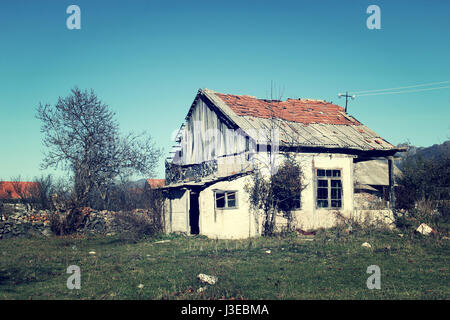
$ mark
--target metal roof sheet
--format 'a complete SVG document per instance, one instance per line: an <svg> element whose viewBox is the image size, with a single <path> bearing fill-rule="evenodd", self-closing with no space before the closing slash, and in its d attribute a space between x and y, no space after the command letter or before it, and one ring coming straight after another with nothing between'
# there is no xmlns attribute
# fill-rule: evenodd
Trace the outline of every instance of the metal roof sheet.
<svg viewBox="0 0 450 320"><path fill-rule="evenodd" d="M280 146L320 147L331 148L341 148L367 151L372 150L396 150L397 148L385 140L372 130L344 112L343 108L323 101L306 99L298 101L291 99L285 102L291 103L286 106L281 102L274 102L279 104L278 117L273 118L267 117L267 113L261 115L252 110L252 106L261 110L266 107L264 100L248 96L225 95L209 89L200 89L199 93L203 94L221 110L224 115L258 143L264 143L268 138L261 135L262 129L279 128ZM237 98L231 101L237 105L228 105L226 101L230 101L231 97L240 97L237 103ZM297 107L298 111L295 115L286 113L287 111L294 113ZM324 112L321 114L320 108L324 108ZM308 116L303 115L312 113Z"/></svg>
<svg viewBox="0 0 450 320"><path fill-rule="evenodd" d="M358 184L369 185L378 185L389 186L389 179L388 164L386 160L371 160L369 161L364 161L355 163L355 180ZM402 174L398 167L394 165L394 175L398 176Z"/></svg>

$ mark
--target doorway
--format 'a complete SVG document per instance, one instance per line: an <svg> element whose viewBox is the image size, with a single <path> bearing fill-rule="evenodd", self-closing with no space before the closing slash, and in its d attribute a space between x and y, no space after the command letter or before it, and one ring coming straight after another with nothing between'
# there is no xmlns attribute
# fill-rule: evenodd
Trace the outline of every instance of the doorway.
<svg viewBox="0 0 450 320"><path fill-rule="evenodd" d="M199 194L200 193L191 191L190 194L190 200L189 215L190 233L195 235L199 234Z"/></svg>

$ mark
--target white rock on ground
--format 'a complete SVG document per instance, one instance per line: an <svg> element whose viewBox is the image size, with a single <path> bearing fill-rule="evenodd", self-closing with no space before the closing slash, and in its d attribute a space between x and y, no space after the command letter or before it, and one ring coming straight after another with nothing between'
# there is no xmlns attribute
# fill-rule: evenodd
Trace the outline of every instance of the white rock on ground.
<svg viewBox="0 0 450 320"><path fill-rule="evenodd" d="M365 242L360 246L370 248L373 247L367 242Z"/></svg>
<svg viewBox="0 0 450 320"><path fill-rule="evenodd" d="M415 230L418 232L424 235L428 235L434 230L431 227L424 223L423 223Z"/></svg>
<svg viewBox="0 0 450 320"><path fill-rule="evenodd" d="M218 278L217 277L204 274L203 275L202 273L198 275L198 279L202 282L207 283L211 285L213 285L217 282Z"/></svg>
<svg viewBox="0 0 450 320"><path fill-rule="evenodd" d="M165 243L172 241L170 240L163 240L154 242L152 243L156 244Z"/></svg>

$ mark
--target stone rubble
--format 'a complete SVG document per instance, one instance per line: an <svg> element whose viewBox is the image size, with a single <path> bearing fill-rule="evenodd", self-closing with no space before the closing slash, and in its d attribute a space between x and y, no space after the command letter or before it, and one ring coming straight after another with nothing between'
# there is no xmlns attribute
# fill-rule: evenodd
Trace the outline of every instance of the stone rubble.
<svg viewBox="0 0 450 320"><path fill-rule="evenodd" d="M7 215L0 215L0 239L4 239L20 237L41 236L48 237L52 235L49 218L50 212L46 210L28 209L24 206L19 204L15 204L8 207L9 211ZM108 236L114 235L120 232L125 231L123 226L114 218L116 212L104 210L100 211L94 210L90 208L82 208L81 210L83 217L78 233L89 234L104 234ZM136 209L135 212L144 212L144 210Z"/></svg>

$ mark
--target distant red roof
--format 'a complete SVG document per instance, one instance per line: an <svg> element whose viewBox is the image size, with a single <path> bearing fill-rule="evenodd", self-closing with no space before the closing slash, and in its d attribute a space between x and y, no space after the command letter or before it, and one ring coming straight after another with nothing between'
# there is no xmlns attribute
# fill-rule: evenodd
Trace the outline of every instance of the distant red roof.
<svg viewBox="0 0 450 320"><path fill-rule="evenodd" d="M156 188L160 187L165 186L165 179L147 179L147 183L149 184L151 188Z"/></svg>
<svg viewBox="0 0 450 320"><path fill-rule="evenodd" d="M322 100L300 99L289 99L285 101L259 99L251 96L243 95L242 96L236 95L218 93L214 93L222 100L239 116L247 116L259 118L269 118L273 117L289 121L308 124L315 123L331 124L354 125L360 125L359 121L344 116L345 112L343 107Z"/></svg>
<svg viewBox="0 0 450 320"><path fill-rule="evenodd" d="M38 182L22 182L4 181L0 181L0 199L20 199L21 197L20 193L21 194L25 197L30 197L32 189L38 186Z"/></svg>

